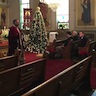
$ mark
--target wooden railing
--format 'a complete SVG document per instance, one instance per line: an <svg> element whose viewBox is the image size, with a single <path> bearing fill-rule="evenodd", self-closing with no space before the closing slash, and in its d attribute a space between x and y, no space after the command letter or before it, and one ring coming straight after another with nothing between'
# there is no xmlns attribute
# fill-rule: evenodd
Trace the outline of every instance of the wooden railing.
<svg viewBox="0 0 96 96"><path fill-rule="evenodd" d="M11 56L7 56L2 58L0 58L0 71L1 71L14 67L18 65L18 60L17 56L13 56L15 55Z"/></svg>
<svg viewBox="0 0 96 96"><path fill-rule="evenodd" d="M96 51L96 41L91 41L90 44L90 48L89 49L90 53L94 51Z"/></svg>
<svg viewBox="0 0 96 96"><path fill-rule="evenodd" d="M75 64L61 72L45 82L36 87L22 95L23 96L67 96L66 94L72 90L73 89L77 87L84 81L84 76L85 78L86 74L88 75L87 71L88 72L90 67L91 61L90 63L92 56L90 56L81 61Z"/></svg>
<svg viewBox="0 0 96 96"><path fill-rule="evenodd" d="M24 91L27 87L31 86L35 86L43 82L44 82L45 73L46 59L41 59L37 60L33 62L28 63L12 68L5 70L0 72L0 96L7 96L15 94L21 92L22 90Z"/></svg>

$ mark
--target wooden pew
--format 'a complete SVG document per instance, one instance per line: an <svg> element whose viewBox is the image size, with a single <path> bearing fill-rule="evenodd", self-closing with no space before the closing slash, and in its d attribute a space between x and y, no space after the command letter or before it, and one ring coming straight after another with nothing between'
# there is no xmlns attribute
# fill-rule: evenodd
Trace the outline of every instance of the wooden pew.
<svg viewBox="0 0 96 96"><path fill-rule="evenodd" d="M71 47L72 41L70 41L67 46L62 47L61 51L63 59L70 59L71 61Z"/></svg>
<svg viewBox="0 0 96 96"><path fill-rule="evenodd" d="M63 57L64 59L68 59L72 60L74 56L74 55L78 55L78 49L80 40L76 40L78 41L70 41L67 46L63 47L62 50Z"/></svg>
<svg viewBox="0 0 96 96"><path fill-rule="evenodd" d="M7 56L2 58L0 58L0 71L1 71L14 67L18 65L18 60L17 56L13 56L15 55L11 56Z"/></svg>
<svg viewBox="0 0 96 96"><path fill-rule="evenodd" d="M53 44L52 42L48 48L53 50L49 51L51 50L48 51L51 52L52 56L55 56L53 55L58 53L55 52L58 50L60 54L62 54L63 59L70 59L71 60L74 54L74 51L71 50L75 50L76 53L76 50L78 55L78 47L80 40L74 41L70 41L67 46L63 47L62 46L62 45L64 41L65 40L57 40L59 41L54 41ZM56 50L56 49L57 49L57 50ZM53 53L53 54L52 54L52 53Z"/></svg>
<svg viewBox="0 0 96 96"><path fill-rule="evenodd" d="M84 58L89 55L94 51L96 51L95 46L96 48L96 41L91 41L91 43L88 39L86 46L83 48L79 49L79 54L81 57L81 59Z"/></svg>
<svg viewBox="0 0 96 96"><path fill-rule="evenodd" d="M71 58L75 57L74 56L74 55L77 56L78 56L78 52L80 40L75 40L77 41L73 41L71 45Z"/></svg>
<svg viewBox="0 0 96 96"><path fill-rule="evenodd" d="M64 41L65 40L54 40L53 42L49 43L48 47L47 48L48 52L49 50L50 55L47 57L50 58L54 59L55 57L56 52L57 50L56 49L59 45L61 47Z"/></svg>
<svg viewBox="0 0 96 96"><path fill-rule="evenodd" d="M90 56L90 52L94 50L96 50L95 46L96 48L96 41L90 41L92 42L88 41L86 45L83 49L79 51L79 46L80 40L74 41L72 41L72 42L67 45L69 46L64 47L60 49L60 48L62 45L64 41L65 40L55 40L54 42L49 44L48 48L52 50L50 50L48 51L52 54L48 56L50 57L48 58L53 58L54 60L54 55L57 54L56 51L56 49L59 49L59 53L62 54L61 58L63 55L63 59L71 59L75 62L76 62L78 61L74 61L74 55L77 55L75 56L79 58L80 56L81 55L77 53L83 53L88 56L89 54ZM84 58L87 56L83 56Z"/></svg>
<svg viewBox="0 0 96 96"><path fill-rule="evenodd" d="M90 76L90 81L91 87L92 89L96 89L96 51L90 54L94 55L93 56L91 65Z"/></svg>
<svg viewBox="0 0 96 96"><path fill-rule="evenodd" d="M81 57L85 57L89 55L90 43L89 39L84 47L79 47L79 54Z"/></svg>
<svg viewBox="0 0 96 96"><path fill-rule="evenodd" d="M18 61L19 57L19 53L18 51L15 55L3 57L4 58L0 58L0 71L2 71L16 66L20 65ZM26 63L34 61L40 59L40 57L36 57L36 54L30 52L30 53L25 52L24 54L25 60ZM28 54L30 58L31 56L32 58L33 59L28 58ZM43 58L42 56L41 58Z"/></svg>
<svg viewBox="0 0 96 96"><path fill-rule="evenodd" d="M91 41L90 44L90 48L89 49L91 55L91 52L96 51L96 41Z"/></svg>
<svg viewBox="0 0 96 96"><path fill-rule="evenodd" d="M67 93L71 91L73 89L79 86L79 84L81 84L84 80L85 75L86 76L88 70L89 72L89 68L88 68L90 64L91 59L92 57L90 56L81 61L75 64L61 72L45 82L36 87L22 95L23 96L67 96Z"/></svg>
<svg viewBox="0 0 96 96"><path fill-rule="evenodd" d="M56 40L56 46L60 46L64 43L65 39L63 40Z"/></svg>
<svg viewBox="0 0 96 96"><path fill-rule="evenodd" d="M28 63L27 63L23 65L18 66L13 68L8 69L1 72L0 73L0 96L7 96L15 94L23 91L30 86L34 86L41 83L42 82L44 82L45 73L46 59L41 59L36 61Z"/></svg>

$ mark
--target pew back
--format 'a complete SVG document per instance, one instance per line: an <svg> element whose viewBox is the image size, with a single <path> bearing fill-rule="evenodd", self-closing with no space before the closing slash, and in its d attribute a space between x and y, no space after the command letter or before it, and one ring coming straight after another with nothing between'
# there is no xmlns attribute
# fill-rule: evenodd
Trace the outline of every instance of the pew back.
<svg viewBox="0 0 96 96"><path fill-rule="evenodd" d="M92 89L96 89L96 51L92 53L93 56L92 61L90 73L90 84ZM93 96L93 95L92 94L92 96ZM94 96L95 96L95 95L94 94Z"/></svg>
<svg viewBox="0 0 96 96"><path fill-rule="evenodd" d="M14 67L18 65L18 60L17 56L12 55L14 56L9 56L1 58L0 59L0 71L1 71Z"/></svg>
<svg viewBox="0 0 96 96"><path fill-rule="evenodd" d="M80 83L82 83L85 76L88 70L88 68L90 64L89 60L90 62L91 60L91 56L90 56L86 58L85 59L77 63L66 69L60 73L56 75L50 79L43 83L33 89L22 95L23 96L65 96L69 92L73 89L77 87Z"/></svg>
<svg viewBox="0 0 96 96"><path fill-rule="evenodd" d="M78 41L70 41L67 46L63 47L62 50L63 58L66 59L70 59L71 61L72 57L79 55L78 54L78 49L80 40L76 40Z"/></svg>
<svg viewBox="0 0 96 96"><path fill-rule="evenodd" d="M1 72L0 73L0 96L8 96L10 93L11 95L19 92L27 88L27 87L32 85L33 86L37 84L39 84L44 81L45 73L45 63L46 65L45 61L47 60L43 59L41 59L36 61L28 63L27 63L23 65L18 66L13 68L8 69Z"/></svg>
<svg viewBox="0 0 96 96"><path fill-rule="evenodd" d="M91 54L92 51L96 51L96 41L91 41L90 44L90 49L89 50Z"/></svg>
<svg viewBox="0 0 96 96"><path fill-rule="evenodd" d="M64 42L64 40L60 40L56 41L54 39L54 42L49 44L48 49L52 49L51 50L47 50L52 54L53 52L53 58L56 53L57 55L60 54L63 56L60 56L64 58L62 59L72 59L72 58L75 54L77 57L78 53L78 49L80 41L81 40L73 41L69 41L68 45L63 47L62 46Z"/></svg>

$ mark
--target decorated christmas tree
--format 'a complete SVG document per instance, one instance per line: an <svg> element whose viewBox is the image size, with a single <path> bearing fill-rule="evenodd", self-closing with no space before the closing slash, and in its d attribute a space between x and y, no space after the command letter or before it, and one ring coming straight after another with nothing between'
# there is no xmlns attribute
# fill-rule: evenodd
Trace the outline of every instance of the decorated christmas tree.
<svg viewBox="0 0 96 96"><path fill-rule="evenodd" d="M31 28L30 33L28 44L27 49L28 51L38 53L44 54L46 52L47 46L47 35L44 21L42 14L40 11L40 7L37 7L36 11L34 15Z"/></svg>

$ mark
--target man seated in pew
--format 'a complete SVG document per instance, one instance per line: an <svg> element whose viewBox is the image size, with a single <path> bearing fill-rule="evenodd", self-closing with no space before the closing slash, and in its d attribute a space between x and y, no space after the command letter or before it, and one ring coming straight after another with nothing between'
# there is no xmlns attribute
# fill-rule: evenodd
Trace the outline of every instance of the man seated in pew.
<svg viewBox="0 0 96 96"><path fill-rule="evenodd" d="M67 39L65 40L64 41L62 47L67 46L70 41L73 41L72 35L73 34L69 31L66 32Z"/></svg>
<svg viewBox="0 0 96 96"><path fill-rule="evenodd" d="M89 39L85 36L84 32L80 31L82 32L79 32L79 41L80 39L79 48L79 54L82 58L88 55L88 52L90 44Z"/></svg>
<svg viewBox="0 0 96 96"><path fill-rule="evenodd" d="M79 40L78 39L78 32L77 31L73 31L72 33L72 37L73 41Z"/></svg>
<svg viewBox="0 0 96 96"><path fill-rule="evenodd" d="M55 53L54 58L62 58L62 48L66 46L67 46L70 41L74 41L72 39L72 33L69 31L66 32L67 39L62 42L64 43L60 46L57 46L56 49Z"/></svg>
<svg viewBox="0 0 96 96"><path fill-rule="evenodd" d="M67 39L62 42L64 43L60 46L56 47L56 52L55 57L58 58L58 57L61 58L66 56L62 56L66 54L65 52L66 50L67 45L72 41L73 41L72 37L72 33L69 31L66 32ZM69 48L68 47L68 49L69 49Z"/></svg>
<svg viewBox="0 0 96 96"><path fill-rule="evenodd" d="M86 43L87 43L88 39L85 35L84 32L80 31L82 32L79 32L79 38L81 42L80 41L79 47L82 47L80 48L85 47Z"/></svg>

